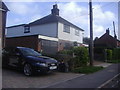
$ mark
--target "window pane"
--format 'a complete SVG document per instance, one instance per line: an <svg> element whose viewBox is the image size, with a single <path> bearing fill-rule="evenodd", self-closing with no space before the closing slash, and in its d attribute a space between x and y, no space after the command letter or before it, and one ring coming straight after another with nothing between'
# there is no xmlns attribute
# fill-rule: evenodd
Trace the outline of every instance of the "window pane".
<svg viewBox="0 0 120 90"><path fill-rule="evenodd" d="M70 26L68 25L64 25L64 32L70 33Z"/></svg>
<svg viewBox="0 0 120 90"><path fill-rule="evenodd" d="M25 26L24 29L24 33L29 33L30 31L30 27L29 26Z"/></svg>
<svg viewBox="0 0 120 90"><path fill-rule="evenodd" d="M79 36L79 30L75 30L75 35Z"/></svg>

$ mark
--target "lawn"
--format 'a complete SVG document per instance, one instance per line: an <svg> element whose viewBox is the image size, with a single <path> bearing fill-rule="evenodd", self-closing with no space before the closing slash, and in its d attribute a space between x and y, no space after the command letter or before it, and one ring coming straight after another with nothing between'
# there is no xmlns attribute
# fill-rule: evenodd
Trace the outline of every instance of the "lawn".
<svg viewBox="0 0 120 90"><path fill-rule="evenodd" d="M80 67L73 70L73 72L78 73L82 73L87 74L96 72L103 69L103 67L101 66L87 66L85 67Z"/></svg>

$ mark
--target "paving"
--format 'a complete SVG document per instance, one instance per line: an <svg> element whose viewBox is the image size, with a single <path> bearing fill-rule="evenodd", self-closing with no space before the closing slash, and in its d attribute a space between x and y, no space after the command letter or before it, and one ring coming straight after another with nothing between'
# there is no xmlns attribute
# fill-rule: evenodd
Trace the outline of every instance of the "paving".
<svg viewBox="0 0 120 90"><path fill-rule="evenodd" d="M94 66L101 66L105 68L113 64L109 63L103 62L98 61L94 61Z"/></svg>
<svg viewBox="0 0 120 90"><path fill-rule="evenodd" d="M103 70L99 71L95 73L86 75L79 77L73 79L68 81L64 82L54 85L47 87L45 88L97 88L107 81L114 77L116 75L120 73L120 67L119 69L120 65L120 64L111 64L113 65L108 65L108 67ZM101 64L104 65L106 66L106 64Z"/></svg>
<svg viewBox="0 0 120 90"><path fill-rule="evenodd" d="M47 87L51 85L67 81L68 80L74 79L74 78L82 76L83 74L68 73L54 72L50 74L44 75L37 75L30 77L25 76L21 73L23 72L19 72L15 70L13 70L3 69L2 78L2 87L5 88L42 88Z"/></svg>

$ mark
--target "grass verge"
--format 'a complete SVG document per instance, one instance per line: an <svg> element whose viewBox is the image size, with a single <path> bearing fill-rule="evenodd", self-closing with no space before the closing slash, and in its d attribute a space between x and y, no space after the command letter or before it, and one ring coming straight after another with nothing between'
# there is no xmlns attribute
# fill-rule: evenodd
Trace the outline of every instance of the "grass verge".
<svg viewBox="0 0 120 90"><path fill-rule="evenodd" d="M85 67L80 67L73 70L73 72L78 73L82 73L87 74L96 72L103 69L103 67L101 66L87 66Z"/></svg>
<svg viewBox="0 0 120 90"><path fill-rule="evenodd" d="M107 62L109 63L120 63L120 60L111 60L109 61Z"/></svg>

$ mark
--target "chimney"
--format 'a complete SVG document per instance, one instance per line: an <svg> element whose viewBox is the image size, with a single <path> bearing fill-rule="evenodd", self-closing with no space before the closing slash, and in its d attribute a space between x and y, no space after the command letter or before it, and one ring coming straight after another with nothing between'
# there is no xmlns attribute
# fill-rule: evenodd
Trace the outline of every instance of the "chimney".
<svg viewBox="0 0 120 90"><path fill-rule="evenodd" d="M54 15L58 15L59 17L59 10L57 6L57 4L55 4L54 6L53 4L53 9L51 10L51 14Z"/></svg>
<svg viewBox="0 0 120 90"><path fill-rule="evenodd" d="M109 34L109 29L110 28L106 29L106 34L110 35Z"/></svg>

